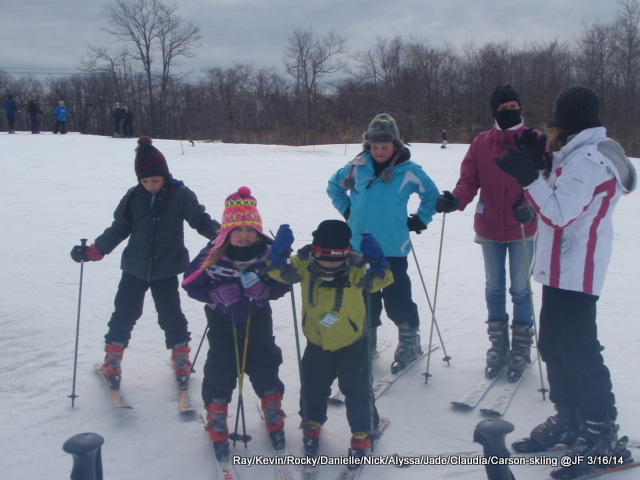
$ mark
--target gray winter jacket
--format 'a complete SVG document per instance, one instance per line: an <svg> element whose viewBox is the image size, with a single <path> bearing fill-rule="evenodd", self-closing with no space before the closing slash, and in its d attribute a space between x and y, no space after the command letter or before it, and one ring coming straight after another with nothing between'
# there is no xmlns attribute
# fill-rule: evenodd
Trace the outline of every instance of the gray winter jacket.
<svg viewBox="0 0 640 480"><path fill-rule="evenodd" d="M140 185L131 188L122 199L114 213L114 222L94 242L103 254L109 254L124 240L129 236L129 241L122 254L121 270L148 282L152 282L183 273L189 264L189 253L184 244L184 220L201 235L209 239L215 238L221 225L209 216L193 192L180 181L173 180L162 188L158 194L152 195Z"/></svg>

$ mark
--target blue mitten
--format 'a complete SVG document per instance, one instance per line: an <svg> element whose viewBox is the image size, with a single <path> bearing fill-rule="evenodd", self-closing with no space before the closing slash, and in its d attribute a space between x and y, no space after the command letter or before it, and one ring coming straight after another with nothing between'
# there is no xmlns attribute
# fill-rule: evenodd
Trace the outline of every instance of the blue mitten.
<svg viewBox="0 0 640 480"><path fill-rule="evenodd" d="M361 253L370 260L370 270L374 272L383 271L387 264L382 248L373 235L364 235L361 241L360 248Z"/></svg>
<svg viewBox="0 0 640 480"><path fill-rule="evenodd" d="M286 264L286 260L290 257L292 251L291 247L294 240L293 232L288 224L282 224L279 228L270 251L270 257L276 266L281 266Z"/></svg>

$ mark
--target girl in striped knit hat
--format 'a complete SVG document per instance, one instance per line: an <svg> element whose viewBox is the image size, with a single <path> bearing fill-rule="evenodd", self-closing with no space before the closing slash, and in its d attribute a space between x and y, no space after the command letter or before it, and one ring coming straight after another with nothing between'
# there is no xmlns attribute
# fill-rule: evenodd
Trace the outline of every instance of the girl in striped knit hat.
<svg viewBox="0 0 640 480"><path fill-rule="evenodd" d="M284 386L278 374L283 355L275 342L271 307L269 301L282 297L289 291L289 286L271 279L266 273L266 263L270 253L272 240L264 234L257 202L248 187L242 187L226 199L220 235L205 248L186 270L183 285L189 296L205 303L205 313L207 318L209 349L204 369L202 395L207 412L206 429L219 457L228 455L229 435L227 424L228 407L238 379L246 372L256 393L260 399L267 427L274 445L284 444L284 414L280 408Z"/></svg>

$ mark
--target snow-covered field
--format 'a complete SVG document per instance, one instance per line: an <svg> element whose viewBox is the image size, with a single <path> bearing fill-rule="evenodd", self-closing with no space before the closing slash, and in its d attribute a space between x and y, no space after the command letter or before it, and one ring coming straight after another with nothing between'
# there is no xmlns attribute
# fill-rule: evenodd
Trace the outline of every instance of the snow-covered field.
<svg viewBox="0 0 640 480"><path fill-rule="evenodd" d="M0 269L0 353L0 413L0 479L69 479L73 459L62 451L62 443L79 432L96 432L105 438L102 454L105 479L214 479L210 447L201 421L183 421L178 414L175 383L150 295L124 358L122 387L134 410L116 410L92 364L103 360L103 339L120 275L120 256L124 243L101 262L85 264L75 408L71 408L72 381L80 267L69 258L69 250L84 237L91 241L109 225L118 201L135 181L133 163L136 140L69 134L65 136L19 134L0 136L3 187L0 191ZM480 449L472 440L475 425L483 419L479 411L459 412L449 406L482 376L488 340L485 332L484 277L480 247L473 243L473 204L464 212L436 216L426 232L412 238L451 363L442 362L442 347L431 358L429 385L424 384L425 360L406 373L377 402L381 414L393 421L376 448L376 454L424 455ZM165 155L172 173L192 188L214 218L220 219L226 196L246 184L257 198L266 229L275 232L281 223L291 223L298 247L310 241L311 233L321 220L338 217L325 192L327 178L360 150L358 145L331 145L299 147L205 143L190 144L160 140L153 142ZM640 439L640 375L637 365L640 337L634 296L638 295L640 257L638 253L640 195L636 193L621 199L614 217L616 228L613 257L597 315L605 359L612 372L622 433ZM286 431L290 452L301 454L301 434L297 412L299 384L291 304L289 296L273 303L276 339L286 356L280 374L287 387L283 406L288 415ZM553 413L551 402L542 400L538 367L533 365L504 417L516 426L508 441L527 435L530 429ZM451 144L445 151L435 144L414 144L411 153L441 189L453 189L467 145ZM411 466L370 466L363 472L362 479L485 479L483 466ZM323 430L322 453L332 456L345 455L350 437L343 406L330 406L330 417ZM235 451L249 455L271 453L256 409L257 397L247 385L245 400L248 431L254 437L246 452L239 446ZM206 326L202 304L181 295L196 347ZM395 345L396 328L387 319L378 334L392 343L374 363L376 377L388 372ZM409 258L415 298L422 311L422 336L428 337L431 316L415 263ZM544 478L551 467L516 466L511 469L519 480ZM238 467L242 479L273 479L272 466ZM187 227L186 245L194 256L207 241ZM200 409L201 369L196 365L190 388ZM439 248L444 217L445 223L438 297L434 298ZM325 466L320 473L320 479L335 478L340 467ZM607 477L613 479L640 478L640 468ZM540 287L534 284L534 300L538 311Z"/></svg>

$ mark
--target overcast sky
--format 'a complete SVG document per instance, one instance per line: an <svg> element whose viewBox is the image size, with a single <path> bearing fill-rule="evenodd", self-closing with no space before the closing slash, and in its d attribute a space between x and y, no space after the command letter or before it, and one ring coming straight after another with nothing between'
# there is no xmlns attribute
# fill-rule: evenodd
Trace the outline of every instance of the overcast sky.
<svg viewBox="0 0 640 480"><path fill-rule="evenodd" d="M184 67L198 73L201 68L232 65L233 61L252 63L259 67L282 67L283 50L291 33L297 28L312 27L319 36L331 29L346 37L351 53L366 51L375 44L377 35L388 39L397 34L406 39L414 38L438 45L445 41L459 48L472 40L476 45L507 40L519 45L525 42L543 42L555 39L572 40L582 31L584 21L589 24L597 20L609 22L615 18L618 6L614 0L557 0L544 2L528 0L399 0L392 1L365 0L179 0L179 13L201 27L202 43L194 59L183 59ZM0 13L0 69L9 73L71 71L77 67L77 59L86 54L87 44L102 46L116 45L101 29L107 24L100 15L104 0L19 0L5 4Z"/></svg>

